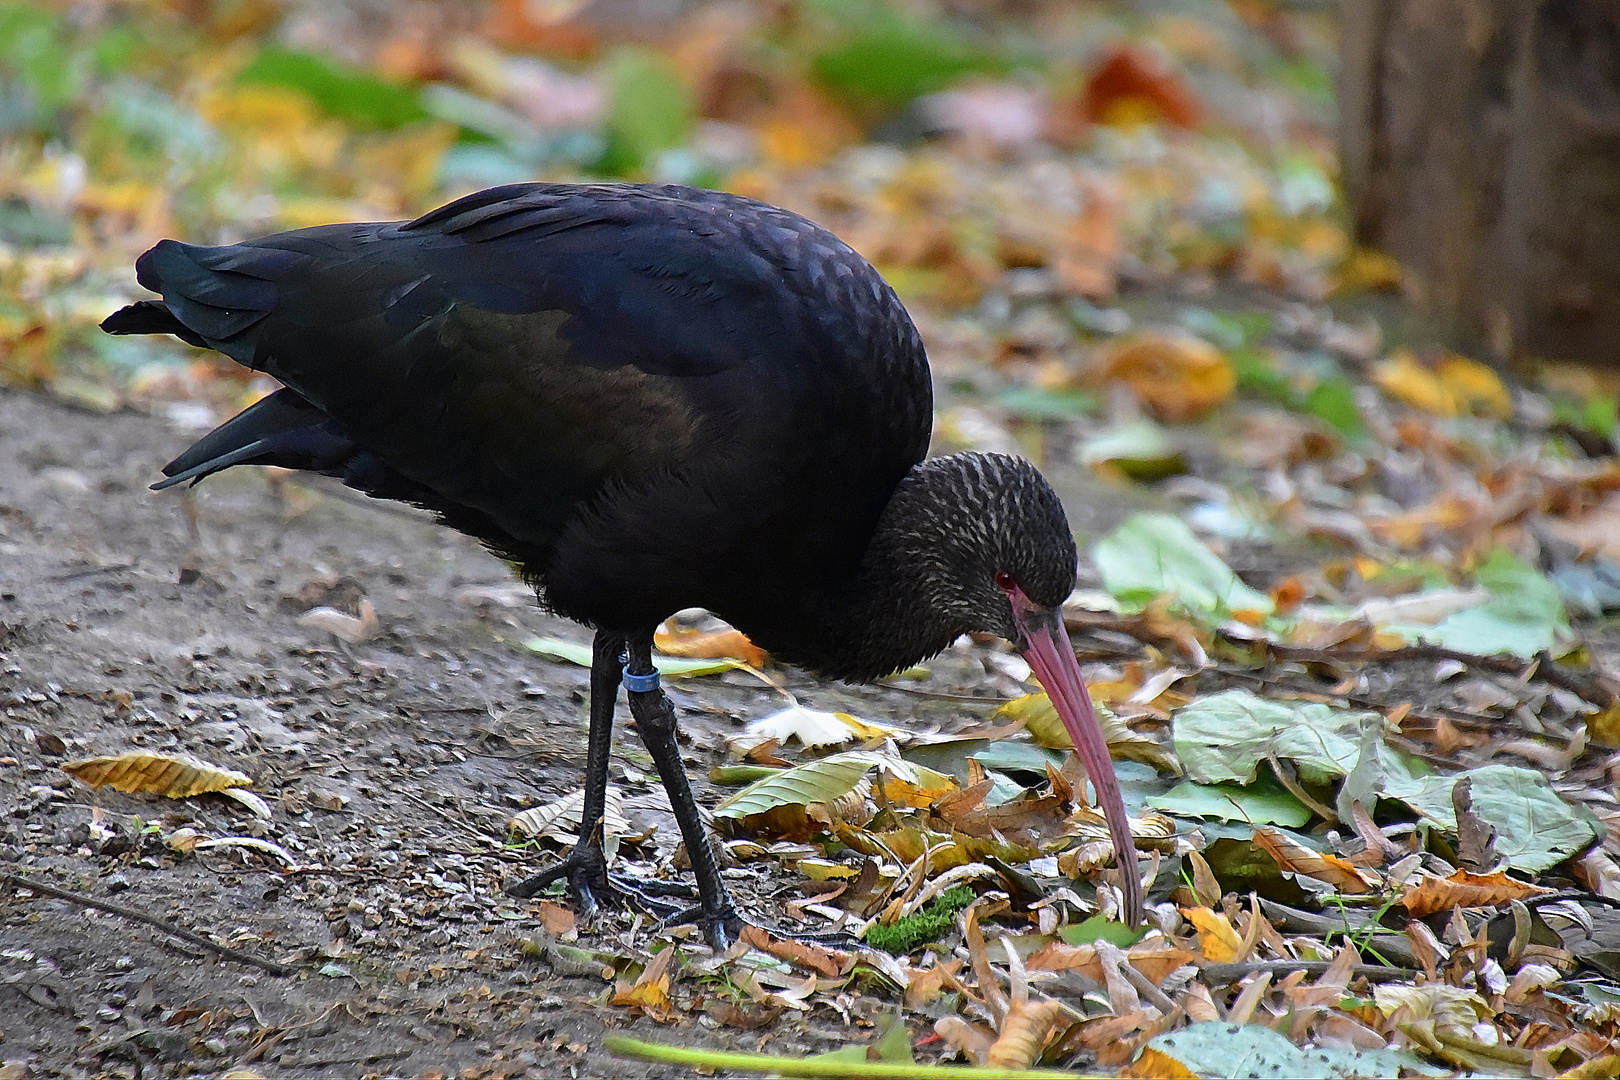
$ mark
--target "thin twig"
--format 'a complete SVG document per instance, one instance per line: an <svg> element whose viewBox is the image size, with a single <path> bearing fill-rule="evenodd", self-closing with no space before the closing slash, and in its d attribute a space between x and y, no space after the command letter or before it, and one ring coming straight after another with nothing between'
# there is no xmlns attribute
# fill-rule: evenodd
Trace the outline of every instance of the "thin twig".
<svg viewBox="0 0 1620 1080"><path fill-rule="evenodd" d="M228 959L258 967L276 976L288 976L296 973L297 968L259 957L241 950L217 943L203 936L145 912L44 883L12 873L2 873L0 880L19 889L24 889L140 922L179 939L213 952Z"/></svg>
<svg viewBox="0 0 1620 1080"><path fill-rule="evenodd" d="M1211 963L1200 968L1200 974L1208 983L1221 985L1236 983L1251 974L1266 973L1281 975L1299 971L1318 976L1327 972L1333 962L1280 959L1237 963ZM1411 979L1416 973L1413 969L1393 966L1358 964L1352 969L1351 977L1366 977L1373 980L1400 981Z"/></svg>

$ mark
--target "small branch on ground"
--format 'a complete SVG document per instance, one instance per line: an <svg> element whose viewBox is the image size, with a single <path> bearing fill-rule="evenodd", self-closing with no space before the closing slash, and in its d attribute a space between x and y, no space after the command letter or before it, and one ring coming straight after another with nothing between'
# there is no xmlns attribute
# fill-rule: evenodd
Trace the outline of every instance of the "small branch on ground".
<svg viewBox="0 0 1620 1080"><path fill-rule="evenodd" d="M0 882L79 905L99 910L146 924L169 935L237 962L251 965L278 976L290 976L296 972L297 968L273 961L221 944L148 913L54 886L15 874L0 872Z"/></svg>

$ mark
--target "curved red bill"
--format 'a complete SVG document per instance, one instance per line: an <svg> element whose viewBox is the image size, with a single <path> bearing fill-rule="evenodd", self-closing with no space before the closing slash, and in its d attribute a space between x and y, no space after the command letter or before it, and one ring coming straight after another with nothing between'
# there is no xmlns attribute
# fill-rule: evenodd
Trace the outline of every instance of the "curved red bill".
<svg viewBox="0 0 1620 1080"><path fill-rule="evenodd" d="M1144 922L1143 898L1137 857L1122 796L1106 741L1099 725L1076 656L1058 611L1039 606L1015 586L1007 590L1012 605L1014 620L1021 634L1020 650L1050 698L1081 759L1095 791L1098 803L1106 818L1119 869L1124 901L1123 921L1134 927Z"/></svg>

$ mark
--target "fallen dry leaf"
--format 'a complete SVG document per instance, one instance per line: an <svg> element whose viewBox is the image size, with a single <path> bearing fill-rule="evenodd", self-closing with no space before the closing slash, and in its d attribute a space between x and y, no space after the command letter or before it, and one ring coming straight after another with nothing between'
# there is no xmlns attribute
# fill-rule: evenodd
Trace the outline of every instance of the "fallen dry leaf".
<svg viewBox="0 0 1620 1080"><path fill-rule="evenodd" d="M1198 419L1230 396L1237 384L1235 368L1217 348L1200 339L1182 334L1147 334L1130 337L1104 349L1093 365L1102 380L1128 385L1148 410L1166 422L1179 423Z"/></svg>
<svg viewBox="0 0 1620 1080"><path fill-rule="evenodd" d="M778 958L814 971L833 979L839 978L851 960L849 954L841 953L835 956L833 952L812 943L788 938L775 937L761 927L750 925L744 927L740 935L740 940L746 941L750 946Z"/></svg>
<svg viewBox="0 0 1620 1080"><path fill-rule="evenodd" d="M1050 1038L1054 1026L1064 1015L1062 1004L1050 999L1015 1002L1003 1019L1000 1033L986 1052L984 1063L987 1067L1016 1071L1030 1068L1039 1060Z"/></svg>
<svg viewBox="0 0 1620 1080"><path fill-rule="evenodd" d="M1255 831L1254 843L1273 857L1284 871L1299 873L1328 883L1341 892L1357 894L1370 892L1380 884L1378 876L1355 866L1344 859L1331 854L1314 852L1276 829L1262 828Z"/></svg>
<svg viewBox="0 0 1620 1080"><path fill-rule="evenodd" d="M180 798L252 785L252 779L246 775L182 756L135 751L112 757L97 757L65 762L59 767L94 788L110 786L122 792L154 794L170 798Z"/></svg>
<svg viewBox="0 0 1620 1080"><path fill-rule="evenodd" d="M1229 963L1235 961L1243 948L1242 940L1224 914L1205 907L1183 908L1183 914L1195 928L1203 954L1208 960L1218 963Z"/></svg>
<svg viewBox="0 0 1620 1080"><path fill-rule="evenodd" d="M672 945L655 954L634 984L620 981L610 1001L611 1005L637 1009L659 1023L673 1020L669 968L675 951Z"/></svg>
<svg viewBox="0 0 1620 1080"><path fill-rule="evenodd" d="M763 666L768 659L765 651L752 643L743 633L733 628L704 631L665 622L654 634L654 643L665 655L699 659L737 659L755 667Z"/></svg>
<svg viewBox="0 0 1620 1080"><path fill-rule="evenodd" d="M1515 879L1503 872L1481 875L1459 869L1446 879L1424 872L1416 884L1408 885L1399 900L1414 917L1420 918L1457 907L1494 907L1511 901L1550 894L1555 890Z"/></svg>

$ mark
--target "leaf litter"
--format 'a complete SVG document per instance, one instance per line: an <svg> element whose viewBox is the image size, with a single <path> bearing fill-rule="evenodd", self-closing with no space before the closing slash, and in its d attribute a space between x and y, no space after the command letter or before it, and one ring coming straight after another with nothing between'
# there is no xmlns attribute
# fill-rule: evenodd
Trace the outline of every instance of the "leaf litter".
<svg viewBox="0 0 1620 1080"><path fill-rule="evenodd" d="M1620 890L1611 761L1620 697L1602 616L1620 609L1614 387L1551 367L1515 382L1456 352L1384 347L1378 324L1323 299L1398 286L1400 268L1355 246L1336 222L1331 163L1307 89L1281 95L1297 144L1260 137L1251 94L1198 92L1259 42L1295 41L1297 67L1323 69L1321 16L1242 5L1206 26L1097 8L1076 19L1121 40L1081 70L1060 45L1034 61L945 20L812 4L694 14L660 51L620 41L574 6L513 3L476 24L440 5L418 5L365 36L329 13L299 27L273 7L131 5L81 18L16 3L0 19L20 133L0 168L0 375L95 410L137 406L180 428L202 427L274 387L176 347L95 334L133 255L159 234L199 236L408 215L487 182L588 173L719 183L825 221L881 267L919 318L941 385L940 443L1015 450L1095 476L1101 499L1150 511L1087 521L1090 597L1066 610L1126 777L1138 846L1156 858L1153 926L1115 934L1114 858L1071 756L1013 657L970 642L893 683L895 693L1001 699L994 719L965 703L946 731L794 705L711 745L716 755L751 749L761 774L713 811L739 872L773 882L800 927L865 931L867 945L817 949L753 935L723 964L677 933L651 954L645 925L599 953L552 940L535 947L555 969L613 979L608 1006L664 1023L746 1028L790 1012L857 1023L862 1001L898 1001L937 1049L1015 1070L1046 1062L1210 1075L1245 1060L1298 1075L1601 1070L1612 1052L1620 971L1594 948ZM256 810L268 836L166 832L171 855L264 856L292 871L334 870L269 837L319 798L288 789ZM660 671L720 683L769 661L735 631L675 624L660 635ZM505 825L568 844L567 799L511 814L428 801L456 836L493 850ZM364 597L354 614L317 604L302 619L328 646L376 650L398 633ZM411 874L425 899L400 918L424 935L476 891L468 874L444 866ZM332 953L358 955L379 914L336 909ZM554 901L494 910L558 938L576 932ZM867 134L914 104L940 137L878 141ZM563 636L514 633L534 654L588 666L590 650ZM96 820L82 847L114 861L141 844ZM41 784L17 803L37 814L64 800ZM155 779L170 756L137 752L133 775ZM898 955L870 947L872 933L899 929ZM339 41L344 59L288 42ZM59 469L59 494L90 490Z"/></svg>

